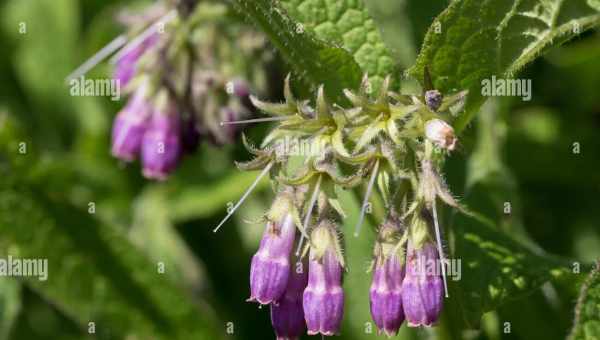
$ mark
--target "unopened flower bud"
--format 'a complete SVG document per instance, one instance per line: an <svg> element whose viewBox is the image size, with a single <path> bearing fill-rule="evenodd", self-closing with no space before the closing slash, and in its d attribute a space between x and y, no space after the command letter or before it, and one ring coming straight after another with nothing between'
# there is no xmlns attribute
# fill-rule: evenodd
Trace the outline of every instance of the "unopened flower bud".
<svg viewBox="0 0 600 340"><path fill-rule="evenodd" d="M442 279L440 273L440 264L439 255L433 242L429 241L423 243L420 248L416 248L415 244L409 240L407 250L406 263L406 272L402 287L402 300L404 311L408 325L412 327L421 326L430 326L437 321L442 310L444 289Z"/></svg>
<svg viewBox="0 0 600 340"><path fill-rule="evenodd" d="M444 121L440 119L431 119L425 123L425 133L427 138L435 144L440 147L447 150L451 151L455 149L457 141L453 128L449 124Z"/></svg>
<svg viewBox="0 0 600 340"><path fill-rule="evenodd" d="M308 285L303 294L303 307L309 335L320 334L330 336L339 332L343 316L344 302L344 295L342 287L342 279L343 263L334 225L327 221L323 221L311 232L311 246L309 258L309 277Z"/></svg>
<svg viewBox="0 0 600 340"><path fill-rule="evenodd" d="M147 37L140 43L136 46L132 47L124 47L126 50L124 54L119 57L116 62L113 77L119 81L121 86L125 87L133 77L135 74L137 65L140 58L158 42L159 36L157 32Z"/></svg>
<svg viewBox="0 0 600 340"><path fill-rule="evenodd" d="M288 192L283 192L278 195L268 215L268 222L257 252L252 258L250 274L250 287L251 293L248 301L256 301L261 304L269 304L279 299L283 294L287 286L290 270L290 254L292 250L295 237L296 229L291 212L292 203Z"/></svg>
<svg viewBox="0 0 600 340"><path fill-rule="evenodd" d="M143 137L142 146L142 159L143 175L148 178L152 179L163 180L175 169L180 159L181 150L180 131L180 119L176 112L175 103L169 102L163 107L157 107L153 112L150 123Z"/></svg>
<svg viewBox="0 0 600 340"><path fill-rule="evenodd" d="M308 271L304 262L297 262L292 266L289 279L283 296L275 303L271 304L271 320L278 340L299 339L306 329L302 302L303 292L307 285Z"/></svg>
<svg viewBox="0 0 600 340"><path fill-rule="evenodd" d="M437 109L441 106L443 97L441 93L437 90L429 90L425 92L425 102L428 107L433 111L437 111Z"/></svg>
<svg viewBox="0 0 600 340"><path fill-rule="evenodd" d="M374 252L375 260L373 279L370 290L370 308L373 319L380 331L385 333L389 337L394 336L398 331L404 319L404 313L402 305L402 284L404 277L404 255L401 249L395 249L400 238L400 231L398 222L389 220L380 227Z"/></svg>
<svg viewBox="0 0 600 340"><path fill-rule="evenodd" d="M152 108L146 97L146 85L141 85L134 93L124 108L117 115L114 121L112 129L112 155L120 159L129 162L134 160L138 155L142 143L142 139L148 123L148 118L151 114Z"/></svg>

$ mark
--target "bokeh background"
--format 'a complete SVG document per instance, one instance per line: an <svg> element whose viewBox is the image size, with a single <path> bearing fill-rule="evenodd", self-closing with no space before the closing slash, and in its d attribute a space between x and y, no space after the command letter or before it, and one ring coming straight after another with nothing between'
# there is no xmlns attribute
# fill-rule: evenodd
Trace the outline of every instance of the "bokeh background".
<svg viewBox="0 0 600 340"><path fill-rule="evenodd" d="M227 203L236 201L258 174L238 172L232 161L249 159L240 143L219 148L203 143L195 156L186 158L175 174L165 184L143 180L138 165L124 166L109 155L111 121L123 104L103 97L71 97L63 78L122 30L113 20L120 7L146 3L106 0L0 0L0 150L3 190L0 199L0 255L43 256L49 259L49 281L0 277L0 339L122 339L133 330L157 328L174 336L170 338L209 339L272 339L268 310L247 302L249 265L264 226L254 223L267 209L273 196L266 180L217 235L211 231L224 215ZM516 98L490 99L461 140L461 149L450 158L445 169L453 193L474 198L475 208L507 220L505 232L551 254L588 263L600 256L600 198L600 34L589 32L530 64L519 77L533 80L533 98L528 103ZM546 285L528 297L515 300L484 316L481 330L460 332L460 337L478 339L563 339L571 326L576 290ZM445 1L366 1L401 67L411 66L428 25L446 5ZM376 339L374 324L369 328L368 288L371 274L366 274L374 235L368 230L358 239L347 240L350 269L345 281L348 298L342 339ZM399 337L409 339L456 338L446 315L437 329L409 330L404 326ZM465 172L480 171L483 181L473 190L465 194ZM352 228L359 204L351 194L343 200L351 213L343 227ZM106 62L92 71L91 77L106 77L111 72ZM250 136L262 136L267 126L251 127ZM511 203L511 216L503 214L504 201ZM25 155L17 152L21 141L28 145ZM280 99L280 85L276 85L272 100ZM511 333L502 332L506 320L511 322ZM21 22L26 24L26 33L19 32ZM414 89L407 80L405 89ZM89 212L91 202L96 210Z"/></svg>

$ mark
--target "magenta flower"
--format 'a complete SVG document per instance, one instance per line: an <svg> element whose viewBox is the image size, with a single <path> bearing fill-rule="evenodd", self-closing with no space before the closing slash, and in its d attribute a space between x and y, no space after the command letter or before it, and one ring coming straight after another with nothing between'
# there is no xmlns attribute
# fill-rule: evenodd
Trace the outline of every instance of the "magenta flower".
<svg viewBox="0 0 600 340"><path fill-rule="evenodd" d="M330 222L323 222L311 233L311 240L313 244L310 249L308 285L303 294L303 308L309 335L321 334L327 336L336 335L339 331L343 317L344 301L344 293L342 287L342 277L343 265L338 250L336 230Z"/></svg>
<svg viewBox="0 0 600 340"><path fill-rule="evenodd" d="M419 249L415 249L411 241L409 239L406 260L407 261L405 278L402 284L402 301L405 315L409 326L413 327L422 325L426 326L430 326L437 321L442 310L444 289L442 279L440 273L440 265L439 255L433 242L425 242Z"/></svg>
<svg viewBox="0 0 600 340"><path fill-rule="evenodd" d="M155 32L147 37L135 47L123 47L127 49L117 60L115 64L114 73L113 78L119 80L121 86L125 87L136 73L136 69L139 59L149 50L156 45L159 39L159 33Z"/></svg>
<svg viewBox="0 0 600 340"><path fill-rule="evenodd" d="M181 152L180 129L180 119L175 110L174 103L169 103L165 106L165 110L157 109L154 110L151 120L143 137L141 150L142 158L143 175L150 179L165 180L168 176L176 167L180 159Z"/></svg>
<svg viewBox="0 0 600 340"><path fill-rule="evenodd" d="M250 285L251 293L248 301L256 301L261 304L269 304L279 299L283 294L287 286L290 272L290 255L293 245L295 237L296 229L290 210L291 203L287 193L281 193L275 201L269 215L269 219L257 253L252 257L250 276Z"/></svg>
<svg viewBox="0 0 600 340"><path fill-rule="evenodd" d="M299 339L306 329L306 324L304 318L302 299L304 290L307 286L308 272L304 262L296 263L292 268L284 294L280 299L271 305L271 320L278 340L291 339Z"/></svg>
<svg viewBox="0 0 600 340"><path fill-rule="evenodd" d="M370 290L370 308L373 319L380 331L385 333L389 337L396 335L404 319L404 313L402 303L402 284L404 277L404 260L402 250L395 250L397 237L393 237L399 233L397 225L386 223L380 228L377 242L375 246L375 264L372 284Z"/></svg>
<svg viewBox="0 0 600 340"><path fill-rule="evenodd" d="M113 123L112 134L112 155L122 160L129 162L134 160L137 156L140 150L144 133L148 124L148 119L151 113L152 108L146 97L146 85L141 85L135 92L126 105L117 115Z"/></svg>

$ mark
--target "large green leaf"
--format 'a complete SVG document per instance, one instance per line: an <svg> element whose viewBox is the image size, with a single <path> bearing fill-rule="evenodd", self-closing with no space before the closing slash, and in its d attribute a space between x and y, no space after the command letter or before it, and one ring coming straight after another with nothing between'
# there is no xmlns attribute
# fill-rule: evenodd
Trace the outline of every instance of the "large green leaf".
<svg viewBox="0 0 600 340"><path fill-rule="evenodd" d="M392 55L384 43L377 27L368 12L362 0L283 0L282 5L294 19L303 25L309 32L314 33L316 37L322 40L342 47L350 52L363 71L369 73L373 90L376 91L385 77L393 73L395 64Z"/></svg>
<svg viewBox="0 0 600 340"><path fill-rule="evenodd" d="M582 287L575 311L575 321L574 326L568 339L571 340L592 340L600 338L600 262L597 262L595 267L589 275L588 279L584 283Z"/></svg>
<svg viewBox="0 0 600 340"><path fill-rule="evenodd" d="M481 94L480 81L495 75L501 77L512 77L528 63L547 50L551 46L559 44L600 23L600 6L597 1L571 0L524 0L502 1L461 0L452 2L449 7L438 16L427 33L419 56L414 66L409 71L410 75L422 80L424 68L428 66L432 75L433 85L444 93L460 89L470 89L466 111L455 124L458 131L466 127L484 100Z"/></svg>
<svg viewBox="0 0 600 340"><path fill-rule="evenodd" d="M495 309L508 301L524 297L537 289L546 282L552 280L570 280L570 263L540 252L532 250L506 234L499 231L498 227L482 220L460 215L456 219L452 226L454 237L454 257L461 261L461 277L459 281L449 281L451 310L448 311L456 321L470 328L477 327L482 315L487 312Z"/></svg>
<svg viewBox="0 0 600 340"><path fill-rule="evenodd" d="M201 338L219 338L213 327L213 316L207 307L200 308L190 303L190 298L169 280L169 276L159 272L157 263L151 262L138 251L119 230L100 223L89 213L70 206L59 192L47 193L25 184L3 171L4 177L0 191L0 253L3 257L43 259L48 260L48 277L45 281L35 277L23 278L24 282L87 331L90 322L94 322L96 334L102 338L125 338L129 336L142 338L178 339ZM12 168L9 173L16 174L26 172L21 168ZM6 164L1 164L4 170L8 169Z"/></svg>
<svg viewBox="0 0 600 340"><path fill-rule="evenodd" d="M454 237L454 256L461 261L461 281L451 283L451 296L448 304L452 321L469 328L476 327L482 315L489 311L494 310L510 301L532 293L547 281L569 278L570 263L545 254L528 236L523 226L516 182L509 170L504 164L501 156L505 137L505 129L500 119L500 108L498 100L490 100L483 107L477 123L477 141L473 153L469 158L466 176L466 192L463 201L471 209L485 215L486 219L469 218L463 215L456 216L450 228ZM506 210L506 204L510 204L510 210Z"/></svg>
<svg viewBox="0 0 600 340"><path fill-rule="evenodd" d="M300 23L289 17L277 1L269 0L236 0L235 3L238 10L258 26L269 38L272 43L295 69L299 76L306 79L309 84L315 85L324 84L327 95L332 99L339 102L344 100L342 94L343 88L355 88L359 84L362 73L360 68L350 53L343 49L332 45L316 38L309 32L304 30Z"/></svg>

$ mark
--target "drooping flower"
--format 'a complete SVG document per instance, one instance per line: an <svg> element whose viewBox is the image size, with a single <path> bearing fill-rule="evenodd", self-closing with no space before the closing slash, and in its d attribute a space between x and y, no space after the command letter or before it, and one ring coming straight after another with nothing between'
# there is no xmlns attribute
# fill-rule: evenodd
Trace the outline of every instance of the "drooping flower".
<svg viewBox="0 0 600 340"><path fill-rule="evenodd" d="M297 259L291 270L286 289L282 297L271 305L271 321L278 340L299 339L306 329L306 324L304 318L302 299L304 290L307 286L308 272L305 262L301 262Z"/></svg>
<svg viewBox="0 0 600 340"><path fill-rule="evenodd" d="M123 87L127 86L130 81L135 75L138 62L143 55L153 47L156 45L159 39L159 33L157 32L150 35L138 44L129 48L126 46L123 54L116 60L113 77L121 83L119 84Z"/></svg>
<svg viewBox="0 0 600 340"><path fill-rule="evenodd" d="M406 272L402 287L402 301L406 319L410 327L423 326L430 326L435 323L438 319L442 309L444 292L443 282L439 270L441 265L439 255L434 243L428 240L424 242L419 246L409 239L408 243L406 259Z"/></svg>
<svg viewBox="0 0 600 340"><path fill-rule="evenodd" d="M309 257L309 272L308 285L303 294L303 307L309 335L319 334L330 336L339 333L344 309L344 293L342 287L342 281L343 261L334 224L324 219L311 233L311 245Z"/></svg>
<svg viewBox="0 0 600 340"><path fill-rule="evenodd" d="M375 323L381 332L385 333L389 337L394 336L398 331L404 319L404 313L402 305L402 284L404 277L404 255L402 249L396 247L400 239L400 226L399 221L390 218L381 226L379 230L374 252L375 258L373 279L370 290L370 306L371 314Z"/></svg>
<svg viewBox="0 0 600 340"><path fill-rule="evenodd" d="M256 301L261 304L269 304L279 299L283 294L287 286L290 270L290 256L295 238L296 228L291 212L293 202L289 192L285 191L280 193L274 202L267 216L268 222L257 252L252 258L250 274L250 287L251 293L248 301Z"/></svg>
<svg viewBox="0 0 600 340"><path fill-rule="evenodd" d="M152 111L152 107L148 100L146 92L147 85L142 84L134 93L126 105L117 115L113 123L112 132L112 155L124 161L130 162L136 158L140 150L144 133L148 124L148 119Z"/></svg>
<svg viewBox="0 0 600 340"><path fill-rule="evenodd" d="M158 104L153 111L151 119L143 138L142 145L142 171L144 176L151 179L165 180L168 176L177 166L181 155L180 122L180 118L177 113L176 106L173 102L167 99L163 102Z"/></svg>
<svg viewBox="0 0 600 340"><path fill-rule="evenodd" d="M454 130L449 124L444 121L440 119L435 118L430 120L425 123L425 134L427 138L436 145L447 150L452 151L456 148L457 139L455 135Z"/></svg>

